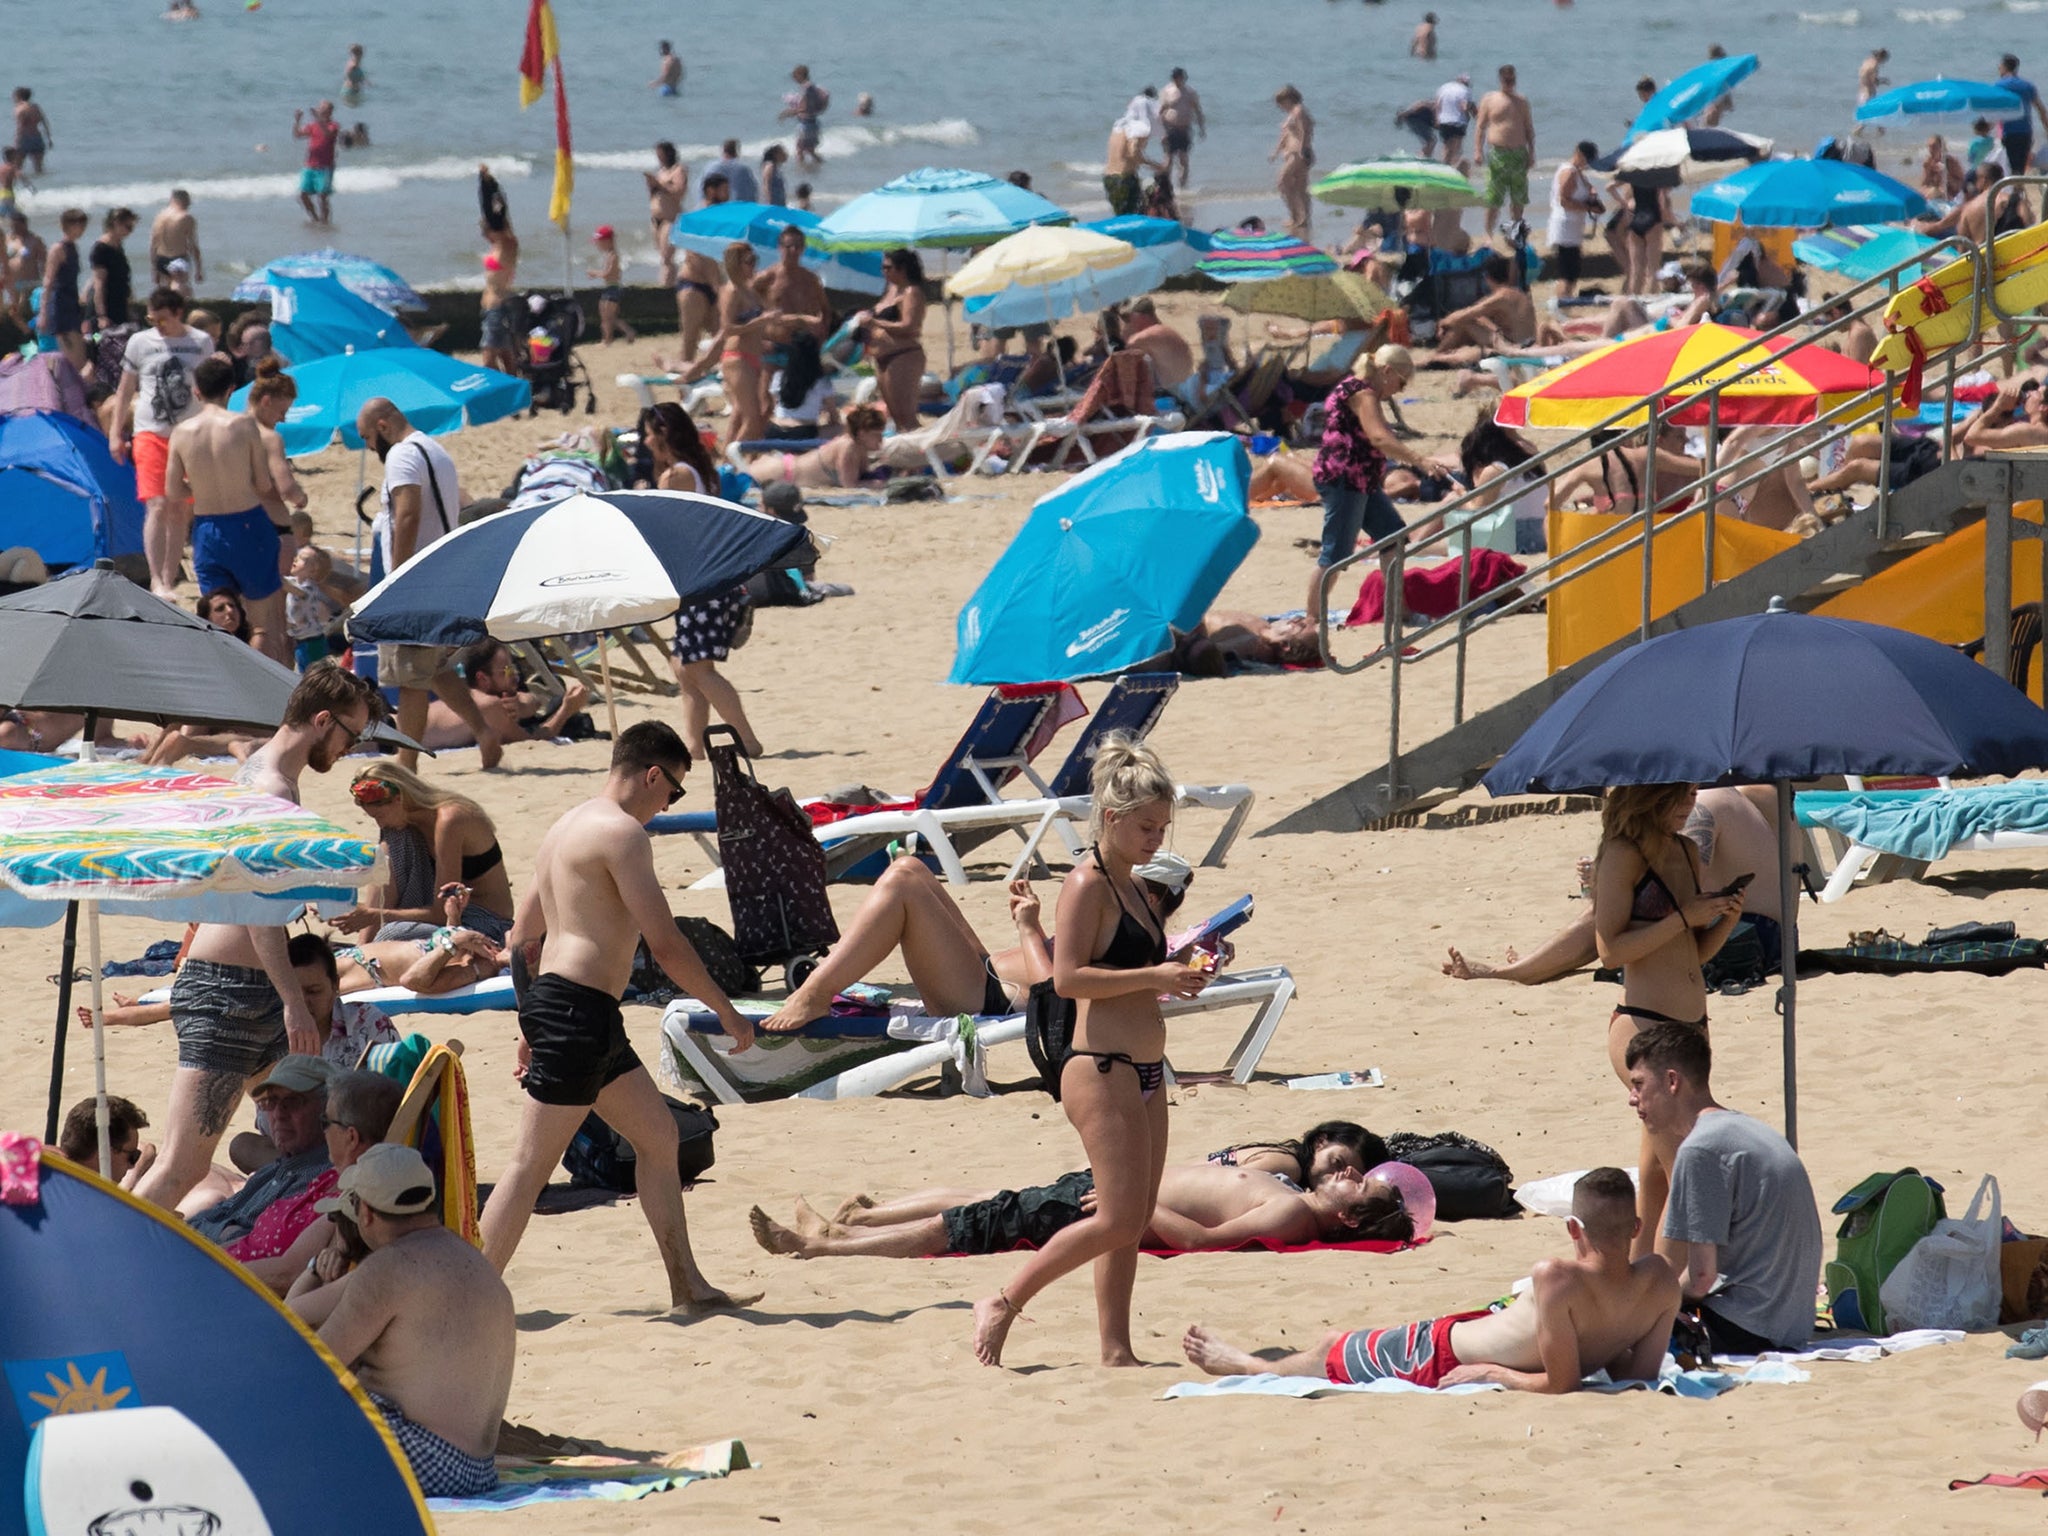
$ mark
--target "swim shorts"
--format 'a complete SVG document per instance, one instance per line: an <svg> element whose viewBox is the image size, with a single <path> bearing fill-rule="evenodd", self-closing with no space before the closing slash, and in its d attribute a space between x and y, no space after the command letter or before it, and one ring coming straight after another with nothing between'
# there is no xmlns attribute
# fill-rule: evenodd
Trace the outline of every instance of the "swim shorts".
<svg viewBox="0 0 2048 1536"><path fill-rule="evenodd" d="M330 168L317 168L308 166L301 171L299 186L300 195L325 196L331 195L333 189L334 171Z"/></svg>
<svg viewBox="0 0 2048 1536"><path fill-rule="evenodd" d="M625 1034L619 1000L604 992L547 972L535 978L519 1003L519 1028L530 1049L530 1063L523 1083L528 1094L540 1103L561 1105L593 1105L603 1087L643 1065Z"/></svg>
<svg viewBox="0 0 2048 1536"><path fill-rule="evenodd" d="M943 1211L947 1254L988 1255L1006 1252L1021 1246L1042 1247L1053 1235L1084 1218L1083 1198L1095 1188L1091 1170L1084 1170L1066 1174L1050 1185L998 1193L987 1200Z"/></svg>
<svg viewBox="0 0 2048 1536"><path fill-rule="evenodd" d="M259 969L188 959L174 980L170 998L171 1019L178 1042L178 1066L248 1079L283 1058L288 1050L283 1003L266 974Z"/></svg>
<svg viewBox="0 0 2048 1536"><path fill-rule="evenodd" d="M1163 150L1168 155L1185 153L1190 150L1192 141L1190 131L1184 127L1166 126L1163 133Z"/></svg>
<svg viewBox="0 0 2048 1536"><path fill-rule="evenodd" d="M383 644L378 647L378 680L381 686L405 689L425 689L431 686L436 675L452 666L453 648L397 644Z"/></svg>
<svg viewBox="0 0 2048 1536"><path fill-rule="evenodd" d="M1141 188L1138 176L1129 172L1122 175L1105 175L1102 180L1104 189L1112 214L1120 216L1138 212L1141 198Z"/></svg>
<svg viewBox="0 0 2048 1536"><path fill-rule="evenodd" d="M409 1419L394 1400L375 1392L366 1392L372 1403L378 1408L397 1443L404 1452L422 1492L426 1497L467 1498L489 1493L499 1485L494 1456L477 1456L463 1451L440 1436Z"/></svg>
<svg viewBox="0 0 2048 1536"><path fill-rule="evenodd" d="M514 322L508 302L502 302L481 312L481 346L487 350L510 351L516 346Z"/></svg>
<svg viewBox="0 0 2048 1536"><path fill-rule="evenodd" d="M1489 1315L1484 1308L1399 1327L1356 1331L1345 1334L1330 1350L1326 1359L1326 1375L1333 1383L1358 1384L1384 1379L1398 1380L1429 1388L1437 1387L1445 1376L1461 1364L1450 1347L1450 1333L1457 1323Z"/></svg>
<svg viewBox="0 0 2048 1536"><path fill-rule="evenodd" d="M168 452L168 436L152 432L136 432L130 439L130 455L136 476L138 499L146 500L164 497Z"/></svg>
<svg viewBox="0 0 2048 1536"><path fill-rule="evenodd" d="M1583 246L1574 244L1555 244L1552 249L1559 278L1563 281L1576 284L1581 279Z"/></svg>
<svg viewBox="0 0 2048 1536"><path fill-rule="evenodd" d="M1485 197L1488 208L1498 208L1504 201L1515 207L1525 207L1528 201L1528 172L1530 164L1530 151L1520 148L1492 148L1487 152Z"/></svg>
<svg viewBox="0 0 2048 1536"><path fill-rule="evenodd" d="M241 513L196 517L193 522L192 541L193 575L202 592L232 586L247 601L263 600L281 591L283 583L279 569L280 539L264 508L258 507Z"/></svg>

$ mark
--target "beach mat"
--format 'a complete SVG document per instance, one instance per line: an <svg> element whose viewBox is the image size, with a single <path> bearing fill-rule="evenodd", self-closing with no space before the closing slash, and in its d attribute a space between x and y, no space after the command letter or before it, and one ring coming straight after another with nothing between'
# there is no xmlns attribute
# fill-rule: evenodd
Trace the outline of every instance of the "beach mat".
<svg viewBox="0 0 2048 1536"><path fill-rule="evenodd" d="M1449 1387L1429 1388L1403 1381L1388 1379L1356 1384L1330 1382L1324 1378L1284 1376L1266 1373L1173 1384L1162 1393L1162 1399L1241 1395L1255 1395L1306 1398L1358 1394L1468 1395L1507 1391L1497 1383L1468 1383ZM1668 1356L1655 1390L1661 1393L1695 1399L1712 1399L1744 1383L1745 1378L1714 1370L1681 1371ZM1613 1382L1602 1375L1583 1381L1581 1390L1609 1394L1651 1390L1649 1382Z"/></svg>
<svg viewBox="0 0 2048 1536"><path fill-rule="evenodd" d="M2014 1474L1989 1474L1973 1479L1951 1479L1948 1485L1950 1491L1981 1486L2024 1489L2048 1494L2048 1469L2037 1469Z"/></svg>
<svg viewBox="0 0 2048 1536"><path fill-rule="evenodd" d="M498 1455L499 1487L476 1497L428 1499L428 1508L436 1513L514 1509L542 1503L594 1500L613 1502L634 1501L709 1478L719 1478L752 1466L741 1441L725 1440L648 1459L568 1452L530 1456ZM500 1439L500 1448L525 1436L570 1447L582 1444L509 1426Z"/></svg>

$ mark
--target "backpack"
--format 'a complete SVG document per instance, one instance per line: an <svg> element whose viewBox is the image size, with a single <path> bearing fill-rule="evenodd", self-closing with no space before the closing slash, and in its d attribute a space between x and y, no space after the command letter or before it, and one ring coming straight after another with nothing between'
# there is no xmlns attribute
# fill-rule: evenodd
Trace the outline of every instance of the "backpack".
<svg viewBox="0 0 2048 1536"><path fill-rule="evenodd" d="M630 1143L594 1112L588 1115L561 1160L574 1188L594 1188L632 1194L636 1189L635 1154ZM715 1163L713 1136L719 1125L711 1109L661 1096L675 1119L679 1135L678 1172L685 1187L694 1182Z"/></svg>
<svg viewBox="0 0 2048 1536"><path fill-rule="evenodd" d="M1385 1137L1390 1155L1424 1173L1437 1197L1437 1221L1502 1218L1516 1215L1520 1209L1512 1196L1513 1171L1498 1152L1487 1145L1452 1131L1429 1136L1398 1132Z"/></svg>
<svg viewBox="0 0 2048 1536"><path fill-rule="evenodd" d="M1031 985L1025 1008L1025 1038L1030 1057L1039 1074L1039 1085L1057 1102L1061 1098L1060 1079L1066 1061L1071 1054L1077 1011L1075 1002L1057 994L1050 979Z"/></svg>
<svg viewBox="0 0 2048 1536"><path fill-rule="evenodd" d="M1873 1173L1836 1201L1831 1210L1845 1218L1838 1231L1836 1258L1825 1265L1823 1277L1836 1325L1882 1335L1888 1331L1880 1295L1882 1285L1903 1257L1946 1216L1941 1188L1911 1167L1892 1173Z"/></svg>

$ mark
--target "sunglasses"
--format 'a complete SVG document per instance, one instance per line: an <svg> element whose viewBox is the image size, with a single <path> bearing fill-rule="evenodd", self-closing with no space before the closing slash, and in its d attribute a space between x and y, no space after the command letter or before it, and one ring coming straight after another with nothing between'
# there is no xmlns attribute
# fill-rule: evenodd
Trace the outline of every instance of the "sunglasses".
<svg viewBox="0 0 2048 1536"><path fill-rule="evenodd" d="M371 727L368 720L362 728L347 727L337 716L330 714L330 730L336 730L342 733L343 739L342 750L344 754L360 742Z"/></svg>
<svg viewBox="0 0 2048 1536"><path fill-rule="evenodd" d="M665 768L655 764L657 770L671 787L667 801L668 806L673 806L686 795L685 785Z"/></svg>
<svg viewBox="0 0 2048 1536"><path fill-rule="evenodd" d="M363 778L351 783L350 790L351 798L360 806L369 807L387 804L398 799L398 791L394 786L376 778Z"/></svg>

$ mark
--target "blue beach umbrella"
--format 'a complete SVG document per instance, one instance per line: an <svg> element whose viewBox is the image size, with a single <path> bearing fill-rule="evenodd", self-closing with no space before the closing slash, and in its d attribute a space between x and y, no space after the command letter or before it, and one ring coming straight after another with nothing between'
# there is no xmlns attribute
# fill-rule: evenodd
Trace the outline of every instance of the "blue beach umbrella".
<svg viewBox="0 0 2048 1536"><path fill-rule="evenodd" d="M428 308L427 301L392 268L363 257L330 248L277 258L252 272L236 286L231 297L248 303L268 300L274 280L316 276L333 276L354 294L389 312Z"/></svg>
<svg viewBox="0 0 2048 1536"><path fill-rule="evenodd" d="M1239 439L1226 433L1180 433L1143 440L1092 467L1037 502L1025 524L960 612L950 682L975 684L1051 681L1114 674L1169 648L1176 632L1194 628L1260 536L1248 510L1249 459Z"/></svg>
<svg viewBox="0 0 2048 1536"><path fill-rule="evenodd" d="M1774 602L1773 611L1677 631L1636 645L1605 663L1569 690L1508 751L1482 781L1495 796L1655 783L1776 783L1783 910L1783 1003L1787 1137L1796 1139L1795 1017L1797 930L1791 783L1835 774L2010 775L2048 764L2048 714L2005 680L1947 646L1888 626L1786 613Z"/></svg>
<svg viewBox="0 0 2048 1536"><path fill-rule="evenodd" d="M1837 273L1858 282L1876 277L1909 258L1922 254L1938 243L1934 238L1903 227L1874 228L1849 224L1794 240L1793 253L1806 266Z"/></svg>
<svg viewBox="0 0 2048 1536"><path fill-rule="evenodd" d="M531 386L527 381L416 346L382 348L323 357L288 370L298 387L298 396L279 428L287 454L295 456L319 451L339 435L344 445L359 449L365 446L356 429L356 416L365 402L378 397L390 398L415 428L438 435L516 414L531 405ZM249 392L246 387L230 398L230 408L241 410Z"/></svg>
<svg viewBox="0 0 2048 1536"><path fill-rule="evenodd" d="M966 300L963 309L970 323L997 328L1049 323L1076 314L1088 314L1156 290L1167 280L1168 272L1152 251L1140 251L1122 266L1083 273L1075 277L1045 284L1014 286L1000 293Z"/></svg>
<svg viewBox="0 0 2048 1536"><path fill-rule="evenodd" d="M97 559L142 552L143 506L136 496L134 467L114 461L104 436L96 429L61 411L0 416L0 547L28 546L51 567L88 564Z"/></svg>
<svg viewBox="0 0 2048 1536"><path fill-rule="evenodd" d="M1079 227L1125 241L1160 262L1169 277L1189 272L1212 247L1212 238L1206 232L1182 225L1178 221L1128 213L1083 223Z"/></svg>
<svg viewBox="0 0 2048 1536"><path fill-rule="evenodd" d="M1856 108L1855 117L1861 123L1906 123L1936 120L1966 120L1981 116L2000 121L2024 116L2028 108L2020 98L1996 84L1939 78L1896 87L1881 93Z"/></svg>
<svg viewBox="0 0 2048 1536"><path fill-rule="evenodd" d="M1712 103L1757 69L1760 61L1754 53L1709 60L1677 76L1652 96L1641 108L1629 131L1628 138L1680 125L1704 112Z"/></svg>
<svg viewBox="0 0 2048 1536"><path fill-rule="evenodd" d="M896 247L971 248L989 244L1033 224L1071 224L1071 214L1039 195L978 171L927 167L895 179L845 204L817 225L819 242L833 251L885 251Z"/></svg>
<svg viewBox="0 0 2048 1536"><path fill-rule="evenodd" d="M278 278L270 285L271 330L274 347L293 363L304 363L351 350L362 351L416 346L412 337L392 314L356 294L333 276Z"/></svg>
<svg viewBox="0 0 2048 1536"><path fill-rule="evenodd" d="M783 229L792 225L803 230L809 238L822 222L822 217L806 210L748 202L730 202L703 206L677 219L670 227L671 244L720 260L729 244L744 241L762 254L764 264L776 259L776 244ZM831 288L878 295L884 291L880 257L867 252L827 252L814 240L810 240L802 264Z"/></svg>
<svg viewBox="0 0 2048 1536"><path fill-rule="evenodd" d="M255 1279L177 1219L45 1150L35 1162L36 1183L0 1205L0 1285L10 1302L0 1313L0 1481L15 1515L7 1528L42 1532L288 1532L295 1536L405 1535L434 1529L417 1483L379 1411L318 1338Z"/></svg>
<svg viewBox="0 0 2048 1536"><path fill-rule="evenodd" d="M1932 212L1925 198L1913 189L1883 174L1848 162L1833 160L1773 160L1752 165L1733 175L1694 191L1691 202L1692 215L1727 222L1739 218L1748 227L1820 228L1839 223L1854 224L1892 223L1925 216Z"/></svg>

